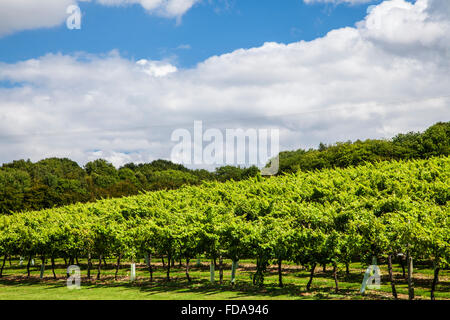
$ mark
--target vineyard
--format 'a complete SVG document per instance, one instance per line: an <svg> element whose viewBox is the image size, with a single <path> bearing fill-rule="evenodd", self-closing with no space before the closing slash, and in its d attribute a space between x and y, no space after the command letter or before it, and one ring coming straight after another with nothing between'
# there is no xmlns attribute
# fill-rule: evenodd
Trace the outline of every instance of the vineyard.
<svg viewBox="0 0 450 320"><path fill-rule="evenodd" d="M30 261L35 259L52 269L55 278L55 260L64 259L69 266L79 259L87 259L86 269L82 271L88 279L102 277L102 261L106 258L116 261L116 277L121 263L145 258L149 281L153 281L156 259L165 259L165 281L171 281L172 261L184 261L186 280L192 281L191 269L198 256L211 261L211 275L217 266L220 284L224 283L224 260L231 261L231 285L236 285L236 266L241 261L254 260L255 267L251 280L253 286L263 288L269 265L276 261L279 287L283 287L283 267L287 264L300 266L309 272L305 290L311 289L317 267L328 266L332 268L333 290L340 291L338 271L349 272L349 266L356 262L370 265L374 259L387 263L392 296L397 298L396 282L392 274L393 264L399 263L408 275L409 298L414 299L413 266L417 263L429 266L433 276L429 296L434 299L440 271L448 269L450 260L450 157L441 157L424 160L382 162L343 169L326 169L309 173L302 172L269 178L257 177L237 182L211 182L170 191L157 191L131 197L103 200L94 203L70 205L65 207L0 216L0 231L1 277L9 257L25 257L25 265L30 276Z"/></svg>

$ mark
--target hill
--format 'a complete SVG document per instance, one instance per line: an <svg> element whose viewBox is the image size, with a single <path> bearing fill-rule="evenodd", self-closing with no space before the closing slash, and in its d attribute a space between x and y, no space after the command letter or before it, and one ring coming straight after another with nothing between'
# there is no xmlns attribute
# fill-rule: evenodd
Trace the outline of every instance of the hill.
<svg viewBox="0 0 450 320"><path fill-rule="evenodd" d="M450 209L448 205L450 198L450 157L420 160L383 162L342 169L326 169L310 173L302 172L269 178L256 177L238 182L210 182L200 186L192 186L170 191L159 191L131 197L103 200L93 203L73 205L40 211L19 213L0 217L0 253L5 256L14 255L63 258L87 257L91 266L90 257L115 257L119 259L133 259L144 256L167 257L168 261L175 259L187 259L187 278L189 260L203 254L213 260L226 258L236 261L243 259L256 259L256 271L253 275L253 284L263 285L266 266L273 258L280 264L287 261L314 269L316 265L331 264L336 272L339 265L348 265L355 261L370 262L373 257L388 260L400 253L419 261L434 265L436 278L440 268L450 266ZM166 277L170 280L170 263ZM338 282L334 271L337 291Z"/></svg>

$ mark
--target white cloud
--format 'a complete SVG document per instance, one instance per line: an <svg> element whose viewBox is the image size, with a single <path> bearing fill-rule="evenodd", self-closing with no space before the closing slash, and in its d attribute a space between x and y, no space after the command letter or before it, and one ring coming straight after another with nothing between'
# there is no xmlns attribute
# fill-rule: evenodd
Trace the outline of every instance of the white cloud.
<svg viewBox="0 0 450 320"><path fill-rule="evenodd" d="M1 0L0 3L0 37L5 35L24 30L53 27L60 25L67 19L68 15L66 11L69 5L73 5L84 1L88 2L92 0ZM190 8L200 0L93 0L102 5L113 6L140 4L148 13L168 18L177 18L178 21Z"/></svg>
<svg viewBox="0 0 450 320"><path fill-rule="evenodd" d="M169 63L166 63L158 61L151 61L144 59L139 60L135 63L142 68L142 71L151 76L158 77L163 77L169 74L173 73L177 71L177 68L173 65Z"/></svg>
<svg viewBox="0 0 450 320"><path fill-rule="evenodd" d="M415 55L420 48L447 49L450 38L450 24L449 15L445 16L438 15L443 11L434 11L435 7L447 3L447 9L449 6L447 1L438 0L419 0L414 4L400 0L393 0L384 2L372 9L366 19L358 24L364 36L372 41L381 43L392 48L415 49L413 52ZM429 6L433 11L430 11Z"/></svg>
<svg viewBox="0 0 450 320"><path fill-rule="evenodd" d="M66 10L68 6L76 3L76 0L2 0L0 3L0 36L18 31L46 27L53 27L61 24L67 17Z"/></svg>
<svg viewBox="0 0 450 320"><path fill-rule="evenodd" d="M413 5L401 0L385 2L375 8L357 27L334 30L322 38L307 42L303 41L289 44L267 43L258 48L242 49L226 54L212 57L191 69L179 69L167 62L146 60L130 61L113 52L106 56L86 55L77 56L51 55L12 64L0 63L0 80L22 84L17 87L0 89L0 162L23 158L39 159L51 156L70 157L82 163L101 155L118 165L130 161L148 161L158 158L169 158L172 145L170 141L171 131L177 128L190 128L194 120L203 120L205 127L230 128L280 128L281 149L317 146L320 141L328 143L350 139L384 137L411 130L421 130L438 121L448 121L450 117L449 98L450 77L448 29L449 16L441 14L447 0L419 0Z"/></svg>
<svg viewBox="0 0 450 320"><path fill-rule="evenodd" d="M200 1L198 0L97 0L100 4L112 6L126 5L135 4L139 4L146 10L150 13L172 18L174 17L179 18L183 15L197 3Z"/></svg>

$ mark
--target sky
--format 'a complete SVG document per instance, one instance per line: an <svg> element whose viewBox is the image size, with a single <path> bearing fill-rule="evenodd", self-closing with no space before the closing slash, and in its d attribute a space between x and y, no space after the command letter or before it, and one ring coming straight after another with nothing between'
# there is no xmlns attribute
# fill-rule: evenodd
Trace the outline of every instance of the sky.
<svg viewBox="0 0 450 320"><path fill-rule="evenodd" d="M0 163L21 159L38 160L49 157L68 157L82 164L102 157L117 166L130 162L149 162L159 158L170 159L174 143L170 138L175 129L185 128L191 130L195 120L202 121L205 128L279 129L281 150L316 147L320 143L372 138L389 138L400 132L420 131L439 121L450 121L450 0L378 0L84 0L1 0L0 5ZM76 4L81 10L81 29L68 29L66 22L69 15L66 8Z"/></svg>
<svg viewBox="0 0 450 320"><path fill-rule="evenodd" d="M325 35L329 30L352 25L365 17L369 2L361 5L307 4L300 0L215 0L198 2L181 16L166 18L148 12L139 4L124 6L105 6L93 1L79 3L82 13L82 25L80 30L69 30L63 22L51 28L40 28L3 37L0 41L0 60L6 62L13 62L38 57L50 52L68 54L79 51L99 54L118 49L122 56L131 59L145 58L155 60L169 60L184 68L190 67L214 55L219 55L243 48L259 47L267 42L289 43L302 40L311 40ZM65 10L61 10L63 17L67 17Z"/></svg>

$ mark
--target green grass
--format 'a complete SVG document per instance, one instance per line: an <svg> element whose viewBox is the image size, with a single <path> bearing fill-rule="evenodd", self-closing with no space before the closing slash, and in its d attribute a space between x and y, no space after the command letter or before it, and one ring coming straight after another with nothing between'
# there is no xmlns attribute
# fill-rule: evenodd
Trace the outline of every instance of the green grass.
<svg viewBox="0 0 450 320"><path fill-rule="evenodd" d="M49 299L92 300L143 300L148 299L161 300L218 300L249 299L258 300L281 299L285 300L302 299L392 299L391 288L387 278L387 269L385 265L380 266L382 274L382 285L380 290L370 290L363 296L359 292L365 269L361 264L355 263L350 266L350 274L346 276L343 266L339 273L339 293L334 292L334 281L330 267L325 273L318 266L311 290L306 292L309 271L290 264L285 265L283 269L284 288L278 288L278 276L275 266L271 266L266 274L265 283L263 288L252 286L251 276L254 271L254 262L250 260L241 261L237 274L236 284L233 288L230 283L231 265L228 260L224 274L224 283L221 287L218 283L220 273L216 269L216 284L209 283L209 265L204 260L202 266L196 267L193 259L190 274L193 281L189 283L186 279L184 265L180 267L177 262L172 270L170 283L165 280L166 270L159 261L155 264L154 281L150 283L148 270L142 262L137 265L137 279L133 284L128 281L130 263L121 266L118 282L114 280L114 260L108 260L108 266L102 269L101 280L95 280L96 270L92 270L93 279L89 281L86 277L86 261L80 261L82 272L82 285L80 290L69 290L66 286L65 272L63 261L57 260L57 280L53 279L51 269L47 266L44 279L39 279L40 266L31 267L31 277L27 278L25 266L19 266L17 260L13 260L11 267L7 261L3 276L0 280L0 300L30 299L39 300ZM429 299L433 271L428 267L418 265L414 271L415 292L417 299ZM440 281L437 288L436 299L450 299L450 275L448 269L440 273ZM400 267L396 265L394 269L397 290L401 299L407 299L407 282L402 276Z"/></svg>

